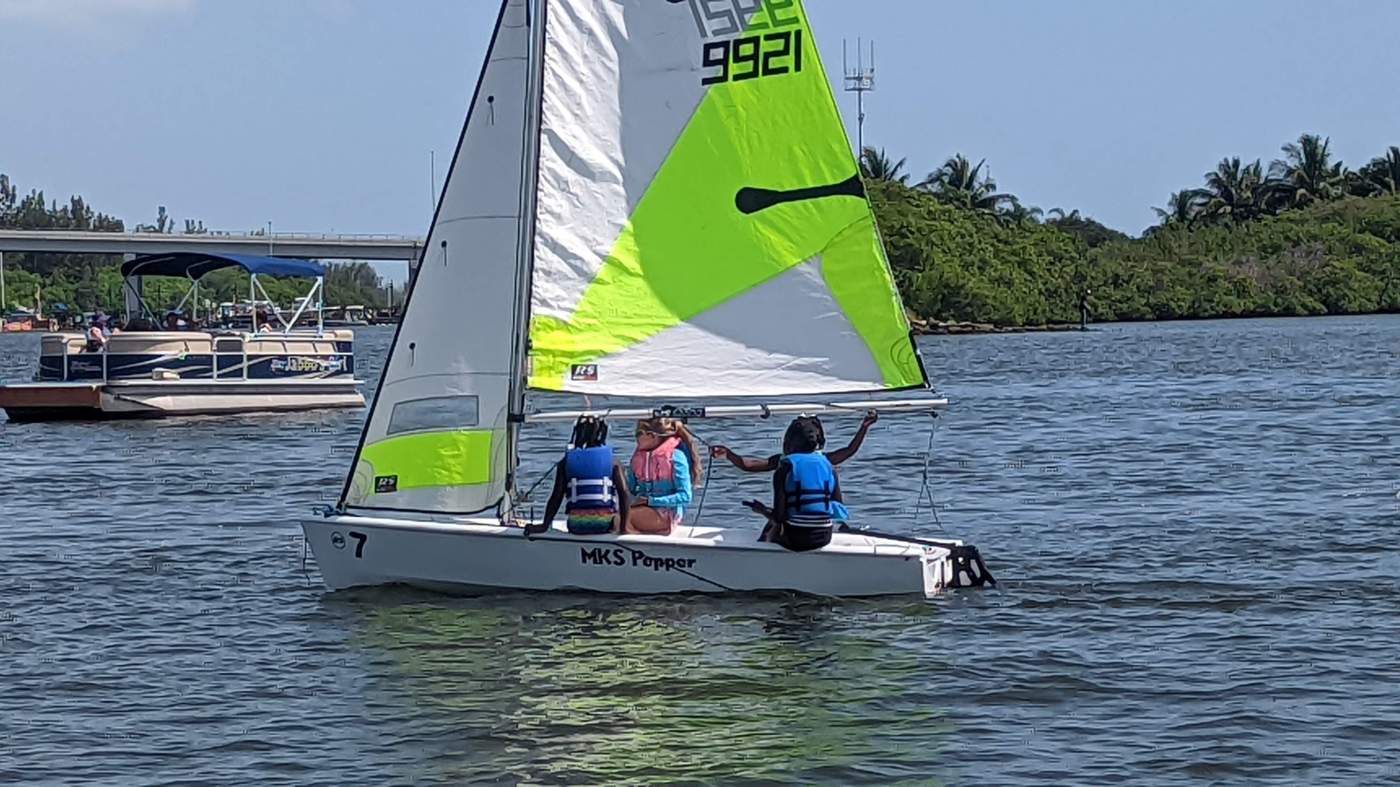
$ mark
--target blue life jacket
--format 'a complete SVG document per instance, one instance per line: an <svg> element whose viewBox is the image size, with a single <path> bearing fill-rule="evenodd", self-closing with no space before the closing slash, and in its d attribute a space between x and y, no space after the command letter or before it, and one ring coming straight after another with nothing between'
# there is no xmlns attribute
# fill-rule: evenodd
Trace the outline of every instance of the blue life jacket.
<svg viewBox="0 0 1400 787"><path fill-rule="evenodd" d="M784 455L782 461L790 466L785 482L785 492L788 520L788 524L800 526L830 526L832 518L844 512L844 506L834 499L839 489L837 477L830 461L821 453Z"/></svg>
<svg viewBox="0 0 1400 787"><path fill-rule="evenodd" d="M613 482L614 458L613 450L609 445L591 448L567 450L565 458L565 476L567 484L566 512L583 511L617 511L617 497Z"/></svg>

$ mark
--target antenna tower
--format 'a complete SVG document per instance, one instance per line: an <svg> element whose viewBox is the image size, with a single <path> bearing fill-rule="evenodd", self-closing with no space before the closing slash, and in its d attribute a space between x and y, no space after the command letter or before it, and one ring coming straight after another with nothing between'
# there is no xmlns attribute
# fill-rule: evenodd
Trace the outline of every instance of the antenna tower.
<svg viewBox="0 0 1400 787"><path fill-rule="evenodd" d="M858 153L862 153L864 149L863 128L866 117L864 106L864 95L875 90L875 52L873 40L869 45L869 59L867 64L865 42L861 39L857 39L857 59L853 68L850 62L847 50L847 43L843 38L843 56L844 88L846 92L856 93L858 105Z"/></svg>

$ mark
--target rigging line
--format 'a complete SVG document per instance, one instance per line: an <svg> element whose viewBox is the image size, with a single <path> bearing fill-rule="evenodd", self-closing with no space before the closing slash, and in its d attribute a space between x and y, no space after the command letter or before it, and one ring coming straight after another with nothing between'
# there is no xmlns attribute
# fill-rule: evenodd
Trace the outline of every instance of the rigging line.
<svg viewBox="0 0 1400 787"><path fill-rule="evenodd" d="M546 480L550 479L557 470L561 462L565 461L566 456L562 456L559 460L550 465L550 469L545 472L524 494L518 497L519 502L530 502L533 494Z"/></svg>
<svg viewBox="0 0 1400 787"><path fill-rule="evenodd" d="M928 503L936 526L940 530L944 529L937 511L936 501L933 495L930 480L930 466L934 445L935 437L938 425L936 412L929 429L929 437L923 460L921 479L921 487L914 512L914 524L919 524L919 519L925 499Z"/></svg>
<svg viewBox="0 0 1400 787"><path fill-rule="evenodd" d="M714 457L711 451L712 444L699 435L696 431L690 429L691 436L703 446L707 458L703 477L704 481L701 488L695 516L690 526L694 527L698 525L702 516L709 483L712 477L712 470Z"/></svg>
<svg viewBox="0 0 1400 787"><path fill-rule="evenodd" d="M707 456L705 472L705 480L701 487L701 489L694 520L691 525L692 528L698 525L701 520L703 513L706 495L710 481L714 457L708 450L708 443L706 449ZM697 440L701 439L696 435Z"/></svg>

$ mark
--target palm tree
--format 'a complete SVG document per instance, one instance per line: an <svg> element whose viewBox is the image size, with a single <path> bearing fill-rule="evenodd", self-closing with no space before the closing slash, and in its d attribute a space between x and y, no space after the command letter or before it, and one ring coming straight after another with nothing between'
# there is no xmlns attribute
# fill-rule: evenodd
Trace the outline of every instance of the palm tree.
<svg viewBox="0 0 1400 787"><path fill-rule="evenodd" d="M948 159L939 169L932 172L919 186L947 204L987 214L999 214L1003 207L1015 199L1012 195L996 192L997 185L991 177L982 174L985 158L974 167L969 160L960 154Z"/></svg>
<svg viewBox="0 0 1400 787"><path fill-rule="evenodd" d="M1273 191L1263 174L1262 162L1258 160L1245 166L1239 157L1227 157L1218 164L1216 169L1205 174L1205 188L1200 191L1202 202L1197 217L1218 221L1247 221L1268 212Z"/></svg>
<svg viewBox="0 0 1400 787"><path fill-rule="evenodd" d="M1373 159L1357 173L1351 191L1362 196L1400 194L1400 147L1390 146L1384 156Z"/></svg>
<svg viewBox="0 0 1400 787"><path fill-rule="evenodd" d="M902 158L894 163L886 154L883 148L878 150L873 147L867 146L862 151L860 157L860 168L863 177L868 180L876 180L892 182L906 185L910 176L904 171L907 159Z"/></svg>
<svg viewBox="0 0 1400 787"><path fill-rule="evenodd" d="M999 215L1008 222L1019 224L1039 224L1045 213L1041 208L1034 206L1027 206L1021 203L1017 197L1011 197L1008 202L1001 210Z"/></svg>
<svg viewBox="0 0 1400 787"><path fill-rule="evenodd" d="M1270 177L1279 184L1277 190L1283 204L1287 207L1302 207L1314 202L1332 199L1340 195L1346 180L1346 171L1341 161L1333 163L1331 159L1330 138L1322 138L1314 134L1302 134L1297 141L1283 146L1284 159L1274 161L1270 168Z"/></svg>
<svg viewBox="0 0 1400 787"><path fill-rule="evenodd" d="M1201 189L1187 189L1171 194L1165 208L1152 208L1157 214L1162 225L1183 225L1190 227L1199 218L1210 193Z"/></svg>

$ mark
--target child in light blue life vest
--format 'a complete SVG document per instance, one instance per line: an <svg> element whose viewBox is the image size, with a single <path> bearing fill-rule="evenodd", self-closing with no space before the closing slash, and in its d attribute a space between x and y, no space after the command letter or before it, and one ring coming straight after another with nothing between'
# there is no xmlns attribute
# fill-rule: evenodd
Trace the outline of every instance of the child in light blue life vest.
<svg viewBox="0 0 1400 787"><path fill-rule="evenodd" d="M860 449L871 426L878 422L878 413L871 409L865 415L855 434L847 446L829 452L825 451L825 432L820 420L815 416L798 416L789 426L783 440L783 453L770 456L765 459L747 458L722 445L714 445L711 450L711 457L727 459L737 468L746 472L776 472L784 455L790 453L791 441L799 430L813 430L818 448L835 468L854 456ZM837 500L833 519L839 522L849 522L849 513L842 502Z"/></svg>
<svg viewBox="0 0 1400 787"><path fill-rule="evenodd" d="M576 422L568 451L556 469L555 482L540 531L549 530L562 504L566 510L568 532L577 535L599 535L625 532L629 521L630 497L622 467L607 444L608 427L604 420L585 415Z"/></svg>
<svg viewBox="0 0 1400 787"><path fill-rule="evenodd" d="M809 551L819 549L831 542L834 521L844 521L848 515L843 503L838 479L831 461L821 451L824 435L817 420L798 418L789 428L784 438L784 451L773 479L773 505L771 511L772 526L766 538L793 551Z"/></svg>

